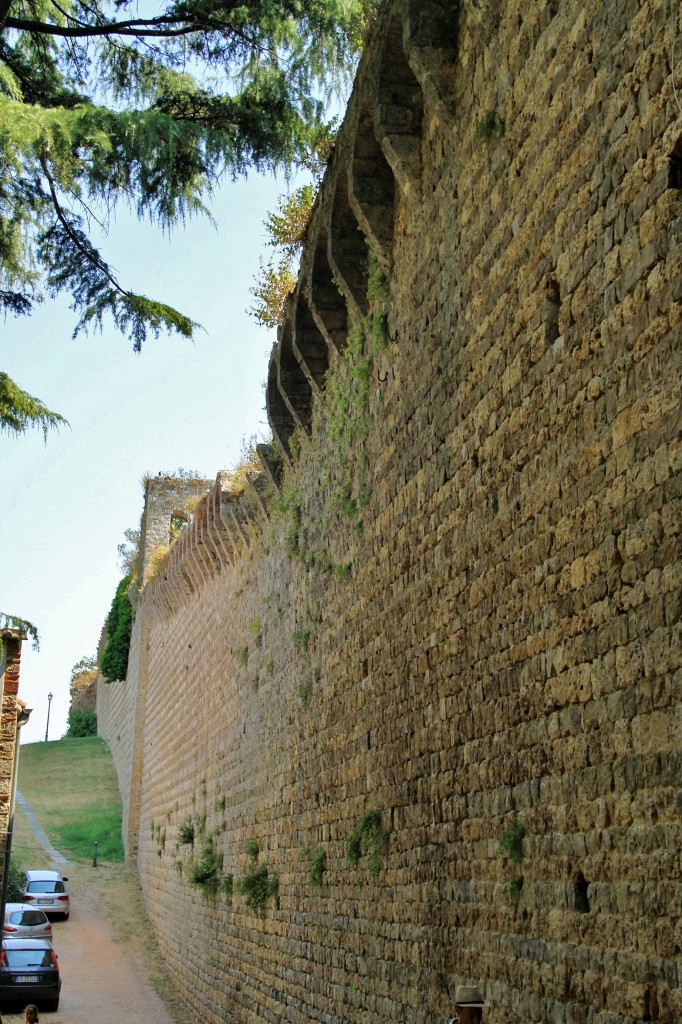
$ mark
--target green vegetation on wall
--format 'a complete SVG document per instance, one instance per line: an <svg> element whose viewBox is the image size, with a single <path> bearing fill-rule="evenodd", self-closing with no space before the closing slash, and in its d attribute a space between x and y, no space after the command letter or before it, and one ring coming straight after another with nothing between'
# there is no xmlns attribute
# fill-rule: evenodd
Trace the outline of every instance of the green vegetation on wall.
<svg viewBox="0 0 682 1024"><path fill-rule="evenodd" d="M119 584L106 623L107 645L103 654L101 664L101 673L108 681L124 680L126 676L132 627L132 609L128 596L132 578L128 575L123 578Z"/></svg>
<svg viewBox="0 0 682 1024"><path fill-rule="evenodd" d="M368 867L371 874L377 875L381 868L381 858L384 851L389 832L384 828L382 820L382 812L378 807L368 811L363 815L353 831L347 842L347 860L352 867L357 867L362 856L369 853Z"/></svg>
<svg viewBox="0 0 682 1024"><path fill-rule="evenodd" d="M23 894L24 882L22 870L13 857L10 860L8 872L8 879L7 902L24 902Z"/></svg>
<svg viewBox="0 0 682 1024"><path fill-rule="evenodd" d="M239 893L244 896L246 905L256 913L258 917L263 917L268 903L272 899L277 906L279 887L279 879L277 874L270 874L266 865L258 866L257 861L259 850L258 844L254 841L249 841L246 845L245 850L250 862L246 874L239 879L238 886Z"/></svg>
<svg viewBox="0 0 682 1024"><path fill-rule="evenodd" d="M508 899L513 902L519 898L523 885L523 877L514 871L521 863L523 856L522 842L525 836L525 829L523 823L516 818L509 827L499 838L497 855L506 859L511 866L507 870L507 878L503 890Z"/></svg>
<svg viewBox="0 0 682 1024"><path fill-rule="evenodd" d="M304 849L301 855L302 859L306 861L308 865L308 876L311 884L320 887L323 883L323 877L326 867L326 853L323 847L317 847Z"/></svg>
<svg viewBox="0 0 682 1024"><path fill-rule="evenodd" d="M216 847L213 838L208 838L203 845L201 855L197 860L192 860L189 865L188 878L192 885L201 889L203 894L206 899L216 896L222 885L222 877L223 855Z"/></svg>

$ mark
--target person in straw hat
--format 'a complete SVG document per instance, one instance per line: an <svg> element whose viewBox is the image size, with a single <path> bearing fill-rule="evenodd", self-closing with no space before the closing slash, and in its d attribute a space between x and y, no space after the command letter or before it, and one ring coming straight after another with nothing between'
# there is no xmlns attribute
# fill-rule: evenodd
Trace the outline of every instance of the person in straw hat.
<svg viewBox="0 0 682 1024"><path fill-rule="evenodd" d="M458 985L455 992L455 1015L448 1024L481 1024L482 1020L483 1009L489 1005L483 998L477 987L464 985Z"/></svg>

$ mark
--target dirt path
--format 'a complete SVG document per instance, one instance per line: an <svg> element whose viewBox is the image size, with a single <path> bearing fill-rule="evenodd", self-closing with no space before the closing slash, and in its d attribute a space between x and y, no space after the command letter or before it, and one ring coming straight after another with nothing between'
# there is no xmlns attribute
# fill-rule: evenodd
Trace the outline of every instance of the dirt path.
<svg viewBox="0 0 682 1024"><path fill-rule="evenodd" d="M41 1024L170 1024L182 1024L187 1018L174 995L151 938L138 887L131 871L123 865L97 867L72 865L56 868L68 876L72 903L69 921L53 921L54 947L58 955L62 979L60 1006L57 1012L41 1012ZM23 1014L2 1013L3 1024L16 1024L23 1019ZM47 859L40 867L53 868Z"/></svg>

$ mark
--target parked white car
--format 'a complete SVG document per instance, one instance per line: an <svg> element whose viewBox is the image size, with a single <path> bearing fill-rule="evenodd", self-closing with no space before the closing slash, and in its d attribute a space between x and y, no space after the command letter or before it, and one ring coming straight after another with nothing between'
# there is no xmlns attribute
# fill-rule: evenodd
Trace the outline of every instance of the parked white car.
<svg viewBox="0 0 682 1024"><path fill-rule="evenodd" d="M69 880L58 872L52 871L26 870L25 875L25 883L23 896L24 902L40 908L47 914L57 913L63 916L64 920L68 919L70 911L70 899L65 883Z"/></svg>
<svg viewBox="0 0 682 1024"><path fill-rule="evenodd" d="M5 910L5 915L3 927L3 938L35 938L46 939L52 942L52 927L46 914L43 910L30 904L18 903L7 903Z"/></svg>

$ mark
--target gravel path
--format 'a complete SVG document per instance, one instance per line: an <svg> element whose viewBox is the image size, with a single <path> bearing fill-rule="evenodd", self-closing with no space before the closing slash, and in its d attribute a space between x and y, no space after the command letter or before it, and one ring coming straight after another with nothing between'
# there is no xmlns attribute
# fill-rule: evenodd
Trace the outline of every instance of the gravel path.
<svg viewBox="0 0 682 1024"><path fill-rule="evenodd" d="M72 903L69 921L53 921L54 948L58 955L62 979L60 1006L58 1011L41 1013L41 1024L183 1024L187 1017L174 994L150 933L137 882L133 872L123 865L93 867L72 864L64 871L63 866L55 868L67 874ZM23 1020L23 1013L2 1012L2 1024L16 1024ZM46 859L56 853L47 841ZM51 869L54 865L44 863L34 867Z"/></svg>
<svg viewBox="0 0 682 1024"><path fill-rule="evenodd" d="M46 834L40 825L34 813L21 792L17 789L16 794L16 801L28 820L39 843L51 859L58 865L67 865L69 862L64 856L52 847Z"/></svg>

